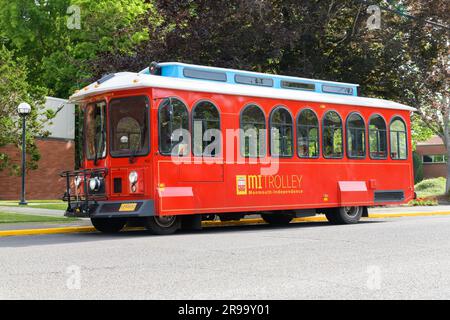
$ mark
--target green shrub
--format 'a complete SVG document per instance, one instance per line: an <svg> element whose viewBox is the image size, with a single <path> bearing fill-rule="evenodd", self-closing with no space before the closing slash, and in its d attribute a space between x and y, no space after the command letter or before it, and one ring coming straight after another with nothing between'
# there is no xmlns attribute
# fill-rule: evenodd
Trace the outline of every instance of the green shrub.
<svg viewBox="0 0 450 320"><path fill-rule="evenodd" d="M446 179L442 177L437 178L424 180L415 185L415 190L419 198L438 196L445 194L445 189Z"/></svg>
<svg viewBox="0 0 450 320"><path fill-rule="evenodd" d="M422 181L423 179L423 165L422 160L420 155L415 152L413 152L413 158L414 176L414 183L416 184Z"/></svg>

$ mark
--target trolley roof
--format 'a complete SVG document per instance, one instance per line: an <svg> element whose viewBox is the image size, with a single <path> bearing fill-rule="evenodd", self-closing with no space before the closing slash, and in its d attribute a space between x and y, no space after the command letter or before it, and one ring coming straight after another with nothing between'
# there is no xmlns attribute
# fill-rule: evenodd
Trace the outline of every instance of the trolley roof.
<svg viewBox="0 0 450 320"><path fill-rule="evenodd" d="M148 67L139 73L123 72L108 75L78 91L70 97L70 102L80 102L92 96L113 91L146 88L165 88L169 89L243 96L292 100L297 101L351 105L368 107L415 111L415 108L388 100L372 98L360 97L355 95L358 85L352 84L283 76L278 76L237 70L197 66L178 63L162 63L158 65L160 75L152 75ZM281 86L283 81L315 84L315 89L311 90L295 88L286 88ZM338 93L323 93L323 86L335 86L339 88L351 88ZM205 75L202 71L207 71L206 77L217 79L218 75L214 72L221 71L226 73L226 79L215 80L198 78ZM264 78L270 80L255 80L259 83L250 82L255 78L260 79ZM195 73L184 73L187 68ZM196 78L191 77L193 74Z"/></svg>

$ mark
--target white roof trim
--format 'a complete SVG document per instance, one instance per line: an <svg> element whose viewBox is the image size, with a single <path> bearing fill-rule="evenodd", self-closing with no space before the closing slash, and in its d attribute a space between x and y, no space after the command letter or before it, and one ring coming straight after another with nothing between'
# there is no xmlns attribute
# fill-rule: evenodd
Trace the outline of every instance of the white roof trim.
<svg viewBox="0 0 450 320"><path fill-rule="evenodd" d="M80 90L70 97L70 102L79 102L91 96L113 91L151 87L200 92L214 93L243 96L268 98L310 102L339 104L344 105L351 105L368 107L415 111L415 108L388 100L332 94L327 94L296 90L270 88L236 84L218 83L210 81L206 81L167 77L136 73L126 72L116 73L115 76L99 85L96 82Z"/></svg>

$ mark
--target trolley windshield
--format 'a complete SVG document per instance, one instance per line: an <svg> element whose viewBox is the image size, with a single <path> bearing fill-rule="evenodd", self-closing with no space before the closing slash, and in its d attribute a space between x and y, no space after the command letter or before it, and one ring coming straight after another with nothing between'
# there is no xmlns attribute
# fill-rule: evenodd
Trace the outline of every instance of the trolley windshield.
<svg viewBox="0 0 450 320"><path fill-rule="evenodd" d="M142 95L135 97L126 97L111 100L109 105L110 125L110 153L112 157L130 157L147 155L149 151L149 138L148 131L149 123L148 114L149 106L148 99Z"/></svg>

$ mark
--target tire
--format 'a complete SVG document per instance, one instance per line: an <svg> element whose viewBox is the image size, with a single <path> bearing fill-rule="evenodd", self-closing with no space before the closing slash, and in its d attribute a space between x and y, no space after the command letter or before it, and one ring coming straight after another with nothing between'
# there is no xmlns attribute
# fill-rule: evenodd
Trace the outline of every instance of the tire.
<svg viewBox="0 0 450 320"><path fill-rule="evenodd" d="M181 225L181 218L178 216L153 216L145 219L145 227L149 233L156 235L167 235L175 233L179 229Z"/></svg>
<svg viewBox="0 0 450 320"><path fill-rule="evenodd" d="M332 224L338 225L349 224L355 224L359 222L362 215L364 211L364 207L339 207L341 208L336 208L328 210L325 214L328 221Z"/></svg>
<svg viewBox="0 0 450 320"><path fill-rule="evenodd" d="M123 228L127 222L127 219L121 218L91 218L91 222L96 229L97 230L103 233L110 234L112 234L120 232Z"/></svg>
<svg viewBox="0 0 450 320"><path fill-rule="evenodd" d="M274 214L261 214L262 219L267 223L273 225L286 225L290 223L293 219L295 217L291 214L285 214L281 213L277 214L276 213Z"/></svg>

